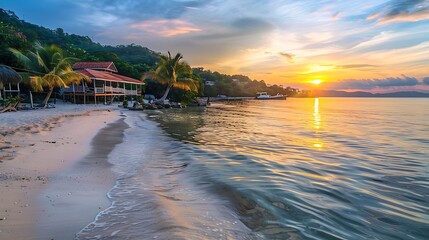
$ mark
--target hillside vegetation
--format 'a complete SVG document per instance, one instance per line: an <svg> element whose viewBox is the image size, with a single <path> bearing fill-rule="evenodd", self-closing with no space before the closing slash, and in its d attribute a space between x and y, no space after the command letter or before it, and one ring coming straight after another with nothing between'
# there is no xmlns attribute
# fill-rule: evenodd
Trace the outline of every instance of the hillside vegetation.
<svg viewBox="0 0 429 240"><path fill-rule="evenodd" d="M155 68L161 54L142 46L134 44L111 46L97 43L87 36L66 33L62 28L50 29L20 20L13 12L2 9L0 9L0 63L14 67L18 71L25 72L25 68L13 55L8 48L14 48L23 52L33 50L34 42L37 41L47 45L54 44L62 48L67 55L75 57L81 61L113 61L115 64L120 74L137 79L141 79L144 74ZM199 91L199 95L214 96L218 95L237 96L255 96L256 92L265 91L271 94L275 94L279 93L291 96L296 95L300 90L292 88L284 88L276 85L268 87L263 80L253 80L246 76L242 75L229 75L200 68L193 68L193 72L197 75L204 81L211 81L215 84L212 86L207 86ZM158 97L162 96L165 87L158 82L145 79L146 85L146 92L156 95ZM183 90L173 90L172 95L177 98L183 95Z"/></svg>

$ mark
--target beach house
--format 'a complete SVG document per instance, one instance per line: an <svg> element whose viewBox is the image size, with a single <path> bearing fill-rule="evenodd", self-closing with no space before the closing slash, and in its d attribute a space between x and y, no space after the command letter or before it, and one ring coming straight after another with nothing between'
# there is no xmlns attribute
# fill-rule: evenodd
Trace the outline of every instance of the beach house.
<svg viewBox="0 0 429 240"><path fill-rule="evenodd" d="M62 88L62 93L65 99L69 101L82 103L91 102L95 103L104 102L104 103L111 102L115 97L126 96L140 96L142 91L143 82L139 80L117 74L118 70L113 62L77 62L72 67L74 71L86 75L91 79L91 83L83 81L78 85L73 84L67 88Z"/></svg>
<svg viewBox="0 0 429 240"><path fill-rule="evenodd" d="M14 95L19 95L20 91L20 82L22 81L22 77L15 71L10 67L5 65L0 64L0 99L11 97Z"/></svg>

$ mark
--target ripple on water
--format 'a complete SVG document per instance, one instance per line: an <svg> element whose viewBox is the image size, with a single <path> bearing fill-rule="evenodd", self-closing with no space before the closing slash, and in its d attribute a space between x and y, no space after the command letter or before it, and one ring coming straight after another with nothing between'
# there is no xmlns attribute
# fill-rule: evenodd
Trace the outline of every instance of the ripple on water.
<svg viewBox="0 0 429 240"><path fill-rule="evenodd" d="M427 120L429 116L428 100L408 99L322 99L290 99L283 101L252 102L230 105L218 105L212 108L172 109L148 113L150 119L157 122L160 128L147 120L135 123L143 132L130 130L127 134L129 144L120 151L130 153L113 164L126 177L118 179L118 185L110 192L114 207L103 212L89 228L102 229L115 237L144 235L158 238L209 239L392 239L429 239L429 136L427 132Z"/></svg>

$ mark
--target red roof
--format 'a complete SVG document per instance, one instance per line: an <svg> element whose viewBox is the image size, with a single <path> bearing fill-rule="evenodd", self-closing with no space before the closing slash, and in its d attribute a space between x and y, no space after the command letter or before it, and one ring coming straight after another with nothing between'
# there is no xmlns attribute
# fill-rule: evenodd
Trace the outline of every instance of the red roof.
<svg viewBox="0 0 429 240"><path fill-rule="evenodd" d="M143 82L139 80L124 76L110 72L93 70L94 69L79 69L81 70L76 70L74 71L85 75L93 79L109 81L118 82L130 83L135 84L144 85L144 82Z"/></svg>
<svg viewBox="0 0 429 240"><path fill-rule="evenodd" d="M86 69L93 69L104 70L114 72L118 72L116 67L113 62L77 62L71 67L75 70Z"/></svg>

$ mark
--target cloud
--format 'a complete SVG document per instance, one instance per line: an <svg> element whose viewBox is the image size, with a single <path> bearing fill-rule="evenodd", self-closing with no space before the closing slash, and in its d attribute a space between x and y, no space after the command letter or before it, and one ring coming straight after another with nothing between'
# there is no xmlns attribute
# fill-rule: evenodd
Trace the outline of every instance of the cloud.
<svg viewBox="0 0 429 240"><path fill-rule="evenodd" d="M261 19L257 18L240 18L233 21L232 26L243 31L251 31L262 32L271 30L273 27L271 24Z"/></svg>
<svg viewBox="0 0 429 240"><path fill-rule="evenodd" d="M391 0L386 3L382 9L372 14L367 17L368 20L377 20L377 23L384 24L382 23L397 22L416 22L424 20L429 19L429 0Z"/></svg>
<svg viewBox="0 0 429 240"><path fill-rule="evenodd" d="M378 88L384 88L384 89L392 87L403 87L416 86L422 84L416 78L403 75L400 77L393 77L381 79L353 79L343 80L338 82L326 83L327 88L340 90L355 89L370 90Z"/></svg>
<svg viewBox="0 0 429 240"><path fill-rule="evenodd" d="M236 45L233 47L241 48L245 47L246 49L250 42L258 43L267 33L271 32L274 28L270 23L258 18L239 18L228 21L220 23L217 25L210 27L209 31L206 31L196 37L196 40L205 41L210 43L219 42L223 46L228 48L230 44ZM259 44L249 44L253 47L250 48L260 47Z"/></svg>
<svg viewBox="0 0 429 240"><path fill-rule="evenodd" d="M278 53L283 57L286 58L289 62L293 63L294 61L295 54L283 52Z"/></svg>
<svg viewBox="0 0 429 240"><path fill-rule="evenodd" d="M206 0L208 1L198 0L188 1L160 0L154 1L112 0L98 1L100 0L73 0L74 3L79 5L84 8L91 9L95 11L100 11L116 15L122 18L131 19L135 21L138 21L156 18L177 19L181 17L185 12L195 10L202 6L210 3L212 1Z"/></svg>
<svg viewBox="0 0 429 240"><path fill-rule="evenodd" d="M386 76L397 76L401 73L421 77L427 73L429 20L416 22L410 22L425 18L429 0L387 0L373 1L351 0L347 1L329 0L316 1L312 0L272 0L268 1L252 0L231 1L213 0L68 0L58 1L50 0L28 1L21 0L1 1L2 8L15 11L24 20L52 28L61 27L67 32L82 35L87 35L101 44L128 44L133 42L164 53L168 50L183 53L189 63L225 73L242 73L254 78L262 78L269 82L281 82L280 74L287 72L291 81L303 81L304 77L325 77L328 81L363 78L367 79L382 78ZM375 24L389 21L408 21L404 24ZM272 71L271 75L261 75ZM313 75L302 77L305 73Z"/></svg>
<svg viewBox="0 0 429 240"><path fill-rule="evenodd" d="M202 30L194 25L183 20L159 19L157 20L150 20L144 21L140 23L135 24L131 24L129 27L143 30L150 33L165 37L170 37L189 33L194 32L198 32Z"/></svg>
<svg viewBox="0 0 429 240"><path fill-rule="evenodd" d="M424 85L429 85L429 77L426 77L422 79Z"/></svg>
<svg viewBox="0 0 429 240"><path fill-rule="evenodd" d="M335 20L339 19L340 13L339 11L335 13L331 16L331 19Z"/></svg>
<svg viewBox="0 0 429 240"><path fill-rule="evenodd" d="M377 65L365 64L350 64L346 65L340 65L335 68L340 69L358 69L365 68L363 69L369 68L373 68L378 67Z"/></svg>

